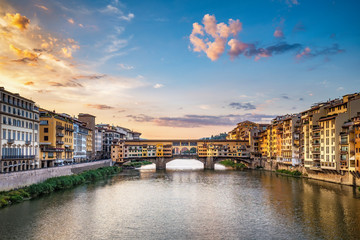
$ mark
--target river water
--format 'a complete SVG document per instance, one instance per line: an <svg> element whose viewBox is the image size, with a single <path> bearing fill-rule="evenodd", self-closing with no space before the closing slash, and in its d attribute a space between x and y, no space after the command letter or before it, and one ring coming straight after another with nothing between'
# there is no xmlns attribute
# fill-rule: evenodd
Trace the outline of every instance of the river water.
<svg viewBox="0 0 360 240"><path fill-rule="evenodd" d="M263 171L206 171L202 170L178 171L132 170L99 182L80 186L74 189L55 193L41 198L28 201L0 210L0 239L360 239L360 195L354 188L318 181L286 177Z"/></svg>

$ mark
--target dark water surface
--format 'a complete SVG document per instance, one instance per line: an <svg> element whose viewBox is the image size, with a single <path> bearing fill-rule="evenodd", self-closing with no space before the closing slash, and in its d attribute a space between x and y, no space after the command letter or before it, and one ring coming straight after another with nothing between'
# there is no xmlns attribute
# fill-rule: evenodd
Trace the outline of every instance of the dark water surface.
<svg viewBox="0 0 360 240"><path fill-rule="evenodd" d="M323 182L280 176L273 173L260 171L148 171L142 172L132 171L125 172L118 176L93 184L80 186L74 189L55 193L45 197L29 201L0 210L0 239L360 239L360 195L354 188Z"/></svg>

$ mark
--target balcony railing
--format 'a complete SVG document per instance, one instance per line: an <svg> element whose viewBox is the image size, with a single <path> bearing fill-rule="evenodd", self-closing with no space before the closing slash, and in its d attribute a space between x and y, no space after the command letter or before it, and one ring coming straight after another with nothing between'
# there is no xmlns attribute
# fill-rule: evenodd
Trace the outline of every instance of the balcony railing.
<svg viewBox="0 0 360 240"><path fill-rule="evenodd" d="M9 144L13 144L15 140L13 139L8 139L7 142Z"/></svg>
<svg viewBox="0 0 360 240"><path fill-rule="evenodd" d="M63 152L64 150L64 148L42 148L41 151L44 152Z"/></svg>
<svg viewBox="0 0 360 240"><path fill-rule="evenodd" d="M31 160L35 159L35 155L26 155L28 156L24 155L3 155L2 158L2 160L21 160L25 159L27 160Z"/></svg>
<svg viewBox="0 0 360 240"><path fill-rule="evenodd" d="M56 128L60 130L63 130L64 128L65 127L61 125L57 125Z"/></svg>
<svg viewBox="0 0 360 240"><path fill-rule="evenodd" d="M26 140L25 143L25 145L30 145L31 143L31 141L30 140Z"/></svg>
<svg viewBox="0 0 360 240"><path fill-rule="evenodd" d="M56 136L59 137L64 137L64 134L60 133L57 133Z"/></svg>
<svg viewBox="0 0 360 240"><path fill-rule="evenodd" d="M56 141L56 144L59 145L63 145L65 143L62 141Z"/></svg>
<svg viewBox="0 0 360 240"><path fill-rule="evenodd" d="M69 131L73 132L75 130L72 128L67 128L66 126L65 131Z"/></svg>

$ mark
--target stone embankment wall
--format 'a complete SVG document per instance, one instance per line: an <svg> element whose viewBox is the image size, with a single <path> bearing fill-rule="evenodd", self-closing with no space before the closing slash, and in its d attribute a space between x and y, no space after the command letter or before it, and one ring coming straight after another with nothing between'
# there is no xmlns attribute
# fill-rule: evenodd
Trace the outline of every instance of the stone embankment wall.
<svg viewBox="0 0 360 240"><path fill-rule="evenodd" d="M70 175L79 173L88 170L112 165L111 159L99 161L94 162L84 163L72 165L57 167L47 168L32 170L17 172L8 173L0 174L0 191L6 191L11 190L17 188L24 187L36 183L42 182L49 178Z"/></svg>
<svg viewBox="0 0 360 240"><path fill-rule="evenodd" d="M308 178L310 179L314 179L324 181L341 184L348 185L356 186L360 186L360 178L354 176L348 172L336 173L338 172L324 172L309 170L301 166L295 166L297 167L280 164L276 162L269 162L265 161L263 166L265 170L274 171L282 169L284 169L292 171L298 170L298 171L302 172L303 176Z"/></svg>

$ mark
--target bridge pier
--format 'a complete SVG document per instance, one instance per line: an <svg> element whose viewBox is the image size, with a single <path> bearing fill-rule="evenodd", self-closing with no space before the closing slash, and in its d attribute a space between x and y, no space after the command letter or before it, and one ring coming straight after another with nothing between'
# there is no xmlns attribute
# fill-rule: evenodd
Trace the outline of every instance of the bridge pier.
<svg viewBox="0 0 360 240"><path fill-rule="evenodd" d="M214 164L215 166L214 161L214 160L212 156L208 156L208 158L207 156L204 162L204 169L207 170L214 170Z"/></svg>
<svg viewBox="0 0 360 240"><path fill-rule="evenodd" d="M155 161L156 166L156 170L165 170L166 168L166 161L164 157L157 157Z"/></svg>

